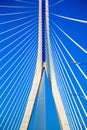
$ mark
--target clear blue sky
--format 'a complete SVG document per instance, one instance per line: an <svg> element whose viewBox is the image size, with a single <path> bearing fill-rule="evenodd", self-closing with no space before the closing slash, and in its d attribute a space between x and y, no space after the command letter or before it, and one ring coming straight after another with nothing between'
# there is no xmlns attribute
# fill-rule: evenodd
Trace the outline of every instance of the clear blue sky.
<svg viewBox="0 0 87 130"><path fill-rule="evenodd" d="M1 32L0 39L1 43L0 44L0 49L2 49L0 56L0 58L2 58L0 66L2 67L2 69L0 75L2 76L1 81L1 93L3 94L1 98L2 105L1 108L3 111L1 118L2 125L1 127L5 126L5 128L10 128L15 127L19 128L23 115L30 90L31 90L32 82L34 74L37 55L38 44L38 1L34 0L28 0L25 2L18 2L14 0L0 0L0 34ZM56 75L57 81L59 88L67 87L65 80L62 76L61 72L63 72L64 70L64 73L71 89L73 95L74 94L75 96L75 92L70 82L71 78L71 80L78 95L81 101L79 104L78 97L74 96L80 111L83 118L83 120L87 128L87 119L85 115L85 111L87 114L87 100L84 99L84 95L87 95L87 79L85 78L87 75L87 53L84 52L87 51L87 1L85 0L59 0L59 4L55 4L58 0L49 0L49 7L50 31L51 44L53 55L54 64ZM68 66L59 50L58 45L62 51L66 59L77 79L79 83L76 81ZM63 62L70 77L70 79L69 78L63 68L62 62ZM84 64L78 64L78 66L74 64L72 64L73 60L73 59L77 62L82 63ZM62 41L63 45L61 44L55 35L54 31L60 39ZM74 103L73 101L73 103L79 118L80 120L80 117L77 109ZM60 31L57 27L58 26L61 28L63 32ZM18 121L13 123L13 120L17 120L18 118L19 122ZM69 38L70 36L74 42L74 44ZM12 103L15 104L16 108L11 105ZM57 44L55 44L54 38L55 37ZM27 93L22 96L21 96L23 92ZM82 120L80 122L84 128ZM84 108L84 111L81 105L81 102ZM62 66L63 71L59 68ZM65 81L61 83L61 79ZM21 90L20 93L16 90ZM72 96L67 95L72 99ZM20 18L23 18L20 20L16 20ZM20 38L16 41L14 41L18 38ZM61 93L62 98L64 98L62 94ZM16 111L20 111L20 114ZM5 116L7 112L7 116L5 118ZM16 113L16 116L14 116L14 113ZM5 7L7 6L11 6L12 7ZM59 16L63 17L64 18L60 18ZM29 36L32 32L32 35L28 37ZM31 36L33 38L30 40ZM10 126L9 125L9 121L10 123L11 121ZM71 20L71 18L73 19L75 20ZM66 33L67 37L64 33ZM67 94L71 94L70 92ZM69 105L67 104L65 107ZM18 6L17 8L14 7ZM24 35L22 34L27 33ZM52 34L54 34L54 37L53 36ZM54 21L55 25L53 23ZM11 112L12 110L13 114ZM32 2L30 3L27 2ZM80 22L77 21L79 20ZM66 49L63 48L65 47ZM60 54L60 59L59 57ZM58 58L59 60L56 59ZM18 102L19 99L19 104Z"/></svg>

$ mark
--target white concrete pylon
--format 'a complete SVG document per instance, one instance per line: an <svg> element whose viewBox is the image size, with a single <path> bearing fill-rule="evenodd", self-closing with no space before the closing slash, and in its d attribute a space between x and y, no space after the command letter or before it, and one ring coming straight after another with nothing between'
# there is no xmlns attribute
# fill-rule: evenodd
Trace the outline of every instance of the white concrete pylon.
<svg viewBox="0 0 87 130"><path fill-rule="evenodd" d="M37 60L35 74L33 81L31 92L30 92L26 108L23 119L21 125L20 130L27 130L28 128L29 122L30 124L30 120L32 113L36 97L39 87L40 79L41 79L42 69L42 23L41 25L42 21L42 14L41 10L42 4L42 0L39 0L39 20L38 25L39 23L38 30L38 51Z"/></svg>
<svg viewBox="0 0 87 130"><path fill-rule="evenodd" d="M58 89L56 79L54 68L53 62L51 49L49 48L51 48L50 41L49 26L49 7L48 0L46 0L46 24L47 28L46 26L47 32L47 49L49 57L48 55L49 64L51 65L49 65L50 69L50 78L51 82L52 92L54 100L58 115L60 121L61 129L64 130L70 130L70 129L67 117L65 111L62 101L59 90Z"/></svg>

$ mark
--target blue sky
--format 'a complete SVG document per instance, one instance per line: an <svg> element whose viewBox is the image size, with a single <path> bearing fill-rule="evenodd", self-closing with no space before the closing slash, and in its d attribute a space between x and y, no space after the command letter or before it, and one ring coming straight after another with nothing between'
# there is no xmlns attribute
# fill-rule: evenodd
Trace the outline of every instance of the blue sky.
<svg viewBox="0 0 87 130"><path fill-rule="evenodd" d="M33 112L29 126L28 130L34 130L38 129L40 130L44 129L47 130L51 130L55 129L56 130L60 130L60 126L58 117L54 101L52 94L51 88L49 80L45 71L43 71L43 74L41 82L39 88L40 86L37 96L36 101L34 107Z"/></svg>
<svg viewBox="0 0 87 130"><path fill-rule="evenodd" d="M78 115L78 119L75 116L77 126L80 127L79 122L79 120L83 129L85 129L83 123L84 120L85 126L86 127L87 123L86 112L87 114L87 102L86 98L87 92L87 48L86 40L87 41L86 37L87 31L87 17L86 12L87 2L84 0L85 1L79 0L65 0L60 3L52 7L50 7L50 30L51 46L53 54L54 68L55 68L56 76L57 81L59 88L65 107L66 113L68 113L68 117L70 124L71 124L71 118L73 118L72 113L75 114L75 112L73 108L72 107L70 111L70 106L74 105L76 112ZM71 63L75 62L84 63L82 64L73 64ZM78 106L78 109L75 104L74 99L75 99ZM72 101L69 105L68 101L68 99L70 103L70 99ZM70 127L74 127L73 125L70 125ZM81 116L79 115L81 112ZM65 98L66 100L63 99ZM67 103L64 102L66 101ZM79 108L79 112L78 110ZM83 121L82 120L83 117Z"/></svg>
<svg viewBox="0 0 87 130"><path fill-rule="evenodd" d="M1 105L2 114L1 119L2 127L9 128L14 128L13 120L19 119L19 123L17 120L15 127L19 128L23 115L26 105L27 100L31 89L33 79L36 63L38 44L38 6L38 1L34 0L29 0L21 2L22 1L9 0L11 1L5 0L1 0L0 3L0 43L0 47L1 51L0 55L1 61L0 67L1 67L1 90L2 96L1 94L1 99L2 107ZM67 112L67 110L75 114L74 109L70 109L71 104L65 104L64 98L69 98L69 102L71 99L81 124L84 130L84 123L87 128L87 120L86 116L87 110L87 100L85 100L87 93L87 35L87 0L59 0L59 4L55 4L58 0L49 0L49 9L50 31L50 38L53 58L55 71L56 75L57 83L60 89L61 96ZM79 110L79 112L77 108L73 99L73 96L70 96L72 92L77 103ZM72 64L74 61L83 64ZM78 125L79 127L79 123L77 117L75 117ZM20 93L16 90L21 90ZM17 106L16 109L12 106ZM64 75L67 79L65 81ZM70 117L67 118L72 121ZM16 111L19 110L20 114ZM10 104L13 104L10 108ZM13 115L16 113L16 117ZM66 69L65 72L64 65ZM75 91L77 93L77 97L76 95ZM11 111L14 113L12 115ZM67 93L65 96L65 92ZM24 105L22 105L23 103L24 101ZM9 125L9 121L11 122ZM66 63L65 59L67 60ZM71 88L71 93L70 91ZM18 102L19 99L19 104ZM20 105L20 110L19 108ZM80 115L81 112L81 117Z"/></svg>

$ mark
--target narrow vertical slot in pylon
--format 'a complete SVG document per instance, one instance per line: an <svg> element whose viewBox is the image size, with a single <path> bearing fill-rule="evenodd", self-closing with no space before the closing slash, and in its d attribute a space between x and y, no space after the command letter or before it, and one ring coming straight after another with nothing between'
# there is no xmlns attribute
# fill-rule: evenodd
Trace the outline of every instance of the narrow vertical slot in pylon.
<svg viewBox="0 0 87 130"><path fill-rule="evenodd" d="M46 68L46 1L44 0L42 0L42 56L43 68Z"/></svg>

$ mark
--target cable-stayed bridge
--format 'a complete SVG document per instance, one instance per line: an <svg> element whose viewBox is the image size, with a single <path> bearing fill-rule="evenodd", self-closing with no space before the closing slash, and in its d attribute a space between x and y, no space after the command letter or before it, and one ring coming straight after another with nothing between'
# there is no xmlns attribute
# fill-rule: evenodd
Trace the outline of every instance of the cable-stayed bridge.
<svg viewBox="0 0 87 130"><path fill-rule="evenodd" d="M86 2L76 1L72 1L70 2L66 0L53 1L49 0L31 0L13 0L8 2L4 0L5 1L0 1L0 48L0 62L1 60L0 69L1 70L0 77L0 110L1 108L0 117L0 130L18 130L20 129L27 130L32 120L32 115L36 100L38 94L38 99L39 103L42 95L44 98L45 90L40 88L44 83L44 77L48 77L50 84L50 88L54 102L54 106L59 120L60 129L67 130L87 130L87 68L87 47L86 43L87 23L86 6ZM40 113L37 117L41 118L46 113L44 112L45 106L43 101L42 107L36 107L43 110L44 114ZM46 126L42 129L46 130ZM36 130L37 126L33 128ZM38 123L40 120L38 118ZM44 74L46 71L46 75ZM55 129L54 124L53 127Z"/></svg>

